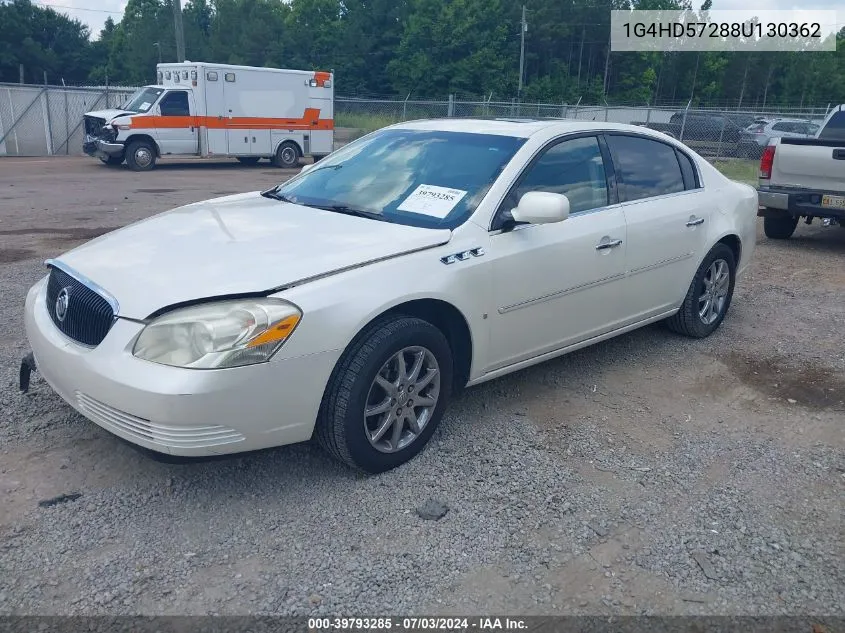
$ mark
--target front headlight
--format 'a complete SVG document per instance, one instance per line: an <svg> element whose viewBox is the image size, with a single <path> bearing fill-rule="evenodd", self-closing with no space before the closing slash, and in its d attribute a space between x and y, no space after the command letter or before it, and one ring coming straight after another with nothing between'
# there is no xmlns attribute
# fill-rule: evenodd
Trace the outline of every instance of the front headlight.
<svg viewBox="0 0 845 633"><path fill-rule="evenodd" d="M235 300L215 302L176 310L155 319L144 328L135 343L132 353L138 358L170 366L204 369L237 367L267 361L284 343L300 321L302 313L294 304L278 299L263 298L252 300Z"/></svg>

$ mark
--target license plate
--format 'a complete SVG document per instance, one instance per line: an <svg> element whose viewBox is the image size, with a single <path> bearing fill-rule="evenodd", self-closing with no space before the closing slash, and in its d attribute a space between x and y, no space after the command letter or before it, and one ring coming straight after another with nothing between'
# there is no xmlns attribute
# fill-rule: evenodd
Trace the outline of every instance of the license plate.
<svg viewBox="0 0 845 633"><path fill-rule="evenodd" d="M841 196L825 195L822 198L821 206L823 207L830 208L845 209L845 197Z"/></svg>

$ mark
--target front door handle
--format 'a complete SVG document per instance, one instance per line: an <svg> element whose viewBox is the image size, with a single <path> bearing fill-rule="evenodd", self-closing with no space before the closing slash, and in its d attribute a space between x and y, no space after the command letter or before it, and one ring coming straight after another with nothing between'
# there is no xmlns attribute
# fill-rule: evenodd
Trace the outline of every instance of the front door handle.
<svg viewBox="0 0 845 633"><path fill-rule="evenodd" d="M596 250L603 250L618 247L623 243L621 239L615 240L610 240L606 242L601 242L595 246Z"/></svg>
<svg viewBox="0 0 845 633"><path fill-rule="evenodd" d="M703 224L705 220L704 218L693 218L695 219L690 219L686 224L687 227L691 227Z"/></svg>

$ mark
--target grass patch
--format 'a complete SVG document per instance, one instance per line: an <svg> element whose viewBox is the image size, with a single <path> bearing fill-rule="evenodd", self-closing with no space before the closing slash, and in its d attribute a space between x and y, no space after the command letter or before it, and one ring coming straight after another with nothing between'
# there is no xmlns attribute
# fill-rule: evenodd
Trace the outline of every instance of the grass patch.
<svg viewBox="0 0 845 633"><path fill-rule="evenodd" d="M339 113L335 114L335 127L350 128L359 130L365 134L387 126L391 125L400 121L400 117L380 114Z"/></svg>
<svg viewBox="0 0 845 633"><path fill-rule="evenodd" d="M715 168L728 178L753 186L757 186L759 166L759 161L753 160L731 159L725 159L723 160L712 160L711 162Z"/></svg>

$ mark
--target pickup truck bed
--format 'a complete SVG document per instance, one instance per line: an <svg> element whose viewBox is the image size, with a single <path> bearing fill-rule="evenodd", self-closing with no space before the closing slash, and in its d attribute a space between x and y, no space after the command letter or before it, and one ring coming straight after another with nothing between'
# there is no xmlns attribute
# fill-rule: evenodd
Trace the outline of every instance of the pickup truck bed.
<svg viewBox="0 0 845 633"><path fill-rule="evenodd" d="M764 150L760 165L760 177L758 189L760 208L758 215L764 217L764 228L767 236L774 239L788 239L793 233L801 217L809 224L816 218L824 218L827 224L837 224L845 228L845 106L840 106L827 117L816 138L787 138L773 139Z"/></svg>

